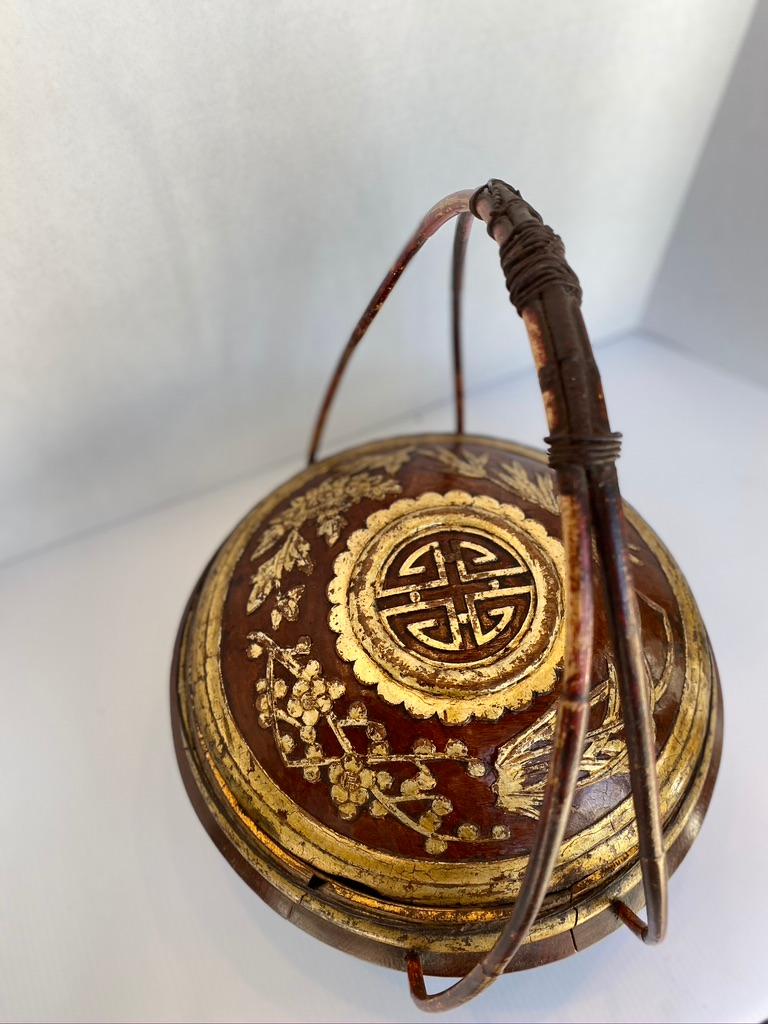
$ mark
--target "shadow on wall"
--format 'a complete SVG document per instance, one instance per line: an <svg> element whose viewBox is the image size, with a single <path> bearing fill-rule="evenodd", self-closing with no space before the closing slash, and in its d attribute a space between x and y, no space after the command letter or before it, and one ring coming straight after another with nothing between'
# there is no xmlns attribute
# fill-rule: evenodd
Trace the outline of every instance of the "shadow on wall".
<svg viewBox="0 0 768 1024"><path fill-rule="evenodd" d="M768 386L768 206L765 187L768 166L768 3L758 3L669 245L645 311L643 326L667 339Z"/></svg>

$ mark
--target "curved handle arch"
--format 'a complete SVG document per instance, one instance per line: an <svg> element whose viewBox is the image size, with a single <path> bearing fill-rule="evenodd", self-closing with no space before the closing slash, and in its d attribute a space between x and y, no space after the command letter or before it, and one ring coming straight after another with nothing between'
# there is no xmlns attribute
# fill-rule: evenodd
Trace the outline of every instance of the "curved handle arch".
<svg viewBox="0 0 768 1024"><path fill-rule="evenodd" d="M510 298L524 321L539 379L549 427L549 462L557 475L566 565L566 650L544 801L517 903L493 947L461 980L439 992L428 995L418 952L408 954L407 967L411 995L422 1009L439 1012L458 1007L483 990L504 972L529 933L544 900L569 817L581 761L588 714L594 626L593 542L599 553L613 644L616 654L633 800L638 827L639 855L647 913L646 924L623 902L613 905L618 918L645 942L658 942L665 936L667 915L667 877L656 769L656 753L649 699L646 690L638 612L626 555L624 517L615 465L621 436L611 432L599 375L580 308L581 291L577 277L566 261L563 243L511 186L494 178L478 190L453 193L434 206L419 225L363 313L344 348L321 405L310 445L309 462L315 459L329 411L350 357L411 259L433 233L451 218L459 216L453 250L452 295L454 378L458 431L463 429L463 388L461 372L460 297L466 246L473 215L484 221L497 246Z"/></svg>
<svg viewBox="0 0 768 1024"><path fill-rule="evenodd" d="M308 452L308 464L315 462L332 406L350 359L410 262L430 237L451 219L458 217L453 251L452 274L452 325L454 384L457 432L461 434L464 424L464 397L462 363L461 321L460 316L465 252L473 220L469 205L474 190L468 189L450 194L442 199L429 210L406 243L395 262L385 276L356 324L341 353L324 395L315 423Z"/></svg>

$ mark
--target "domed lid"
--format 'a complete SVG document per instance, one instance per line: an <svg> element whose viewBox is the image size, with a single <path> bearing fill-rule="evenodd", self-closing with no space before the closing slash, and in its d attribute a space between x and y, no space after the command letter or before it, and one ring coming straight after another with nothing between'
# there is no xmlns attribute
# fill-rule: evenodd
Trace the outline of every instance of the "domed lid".
<svg viewBox="0 0 768 1024"><path fill-rule="evenodd" d="M401 438L347 451L301 473L257 506L230 535L208 570L185 635L178 680L187 733L211 805L259 855L270 842L317 878L330 878L385 901L425 907L500 906L515 898L542 803L564 647L564 563L554 475L536 454L509 443L451 435ZM641 518L628 509L630 551L642 625L643 648L654 718L662 812L668 824L694 785L708 736L713 684L706 637L690 593L668 552ZM626 867L637 846L613 648L599 594L587 738L574 803L551 889L550 913L596 892Z"/></svg>
<svg viewBox="0 0 768 1024"><path fill-rule="evenodd" d="M448 196L429 211L384 279L349 338L322 403L310 448L310 467L258 505L231 534L205 573L183 621L174 662L174 729L182 772L198 812L229 859L262 896L298 923L341 947L406 970L416 1004L433 1011L456 1007L486 988L499 974L567 955L624 922L645 942L659 942L667 929L667 880L697 832L716 775L721 739L718 682L706 634L680 571L647 525L621 502L615 464L621 437L612 431L580 308L581 289L559 239L512 187L493 179L485 187ZM414 253L440 225L458 216L453 253L453 344L457 434L402 438L354 449L312 466L330 407L349 358ZM484 220L497 243L508 290L529 335L550 430L549 469L540 455L509 443L464 436L459 304L465 246L473 214ZM464 975L444 991L427 995L424 973ZM647 924L635 913L645 901Z"/></svg>

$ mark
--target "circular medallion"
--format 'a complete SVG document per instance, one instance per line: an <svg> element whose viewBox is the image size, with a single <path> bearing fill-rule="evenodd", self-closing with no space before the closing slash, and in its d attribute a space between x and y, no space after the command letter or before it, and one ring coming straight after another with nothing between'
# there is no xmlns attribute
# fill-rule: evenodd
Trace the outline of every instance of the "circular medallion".
<svg viewBox="0 0 768 1024"><path fill-rule="evenodd" d="M549 536L541 524L527 518L517 506L501 503L489 496L453 491L446 494L426 493L415 499L403 499L369 516L365 527L350 536L346 550L337 558L328 592L332 607L329 623L338 636L337 648L342 658L352 664L358 681L376 687L381 697L421 718L435 715L447 723L462 723L474 716L495 719L507 709L521 707L552 688L563 645L563 550L559 541Z"/></svg>

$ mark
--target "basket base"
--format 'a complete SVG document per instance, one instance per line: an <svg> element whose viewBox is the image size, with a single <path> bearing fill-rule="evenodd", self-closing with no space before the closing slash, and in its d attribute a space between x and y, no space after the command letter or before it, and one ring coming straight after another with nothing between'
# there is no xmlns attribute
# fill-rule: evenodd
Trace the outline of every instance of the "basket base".
<svg viewBox="0 0 768 1024"><path fill-rule="evenodd" d="M242 854L212 812L203 794L206 783L195 762L195 755L186 737L180 708L178 686L181 650L186 624L195 607L200 588L199 583L190 597L175 643L171 672L170 694L172 731L177 760L187 794L202 824L224 857L252 890L283 917L325 943L364 960L401 971L406 971L406 958L412 947L407 940L407 931L398 931L382 921L382 939L372 938L369 927L359 932L337 923L330 917L316 912L301 894L292 900L266 876L274 876L275 862L267 863L263 874ZM708 736L696 784L665 829L665 835L677 833L673 843L667 847L667 864L670 876L681 863L699 831L709 804L718 772L722 748L723 716L721 687L716 667L713 662L713 699L708 728ZM621 922L609 904L583 923L537 941L526 941L507 968L507 973L525 970L566 958L602 939L620 926ZM467 973L477 963L478 955L423 946L420 941L420 955L425 975L437 977L457 977ZM626 890L626 878L630 870L612 882L610 889L622 890L621 899L639 913L643 908L643 894L639 874L635 884ZM318 895L325 882L314 875L306 883L306 892ZM487 928L489 944L498 932L498 928ZM285 879L289 887L296 884L294 879ZM577 923L580 904L575 903ZM397 943L398 933L405 941Z"/></svg>

